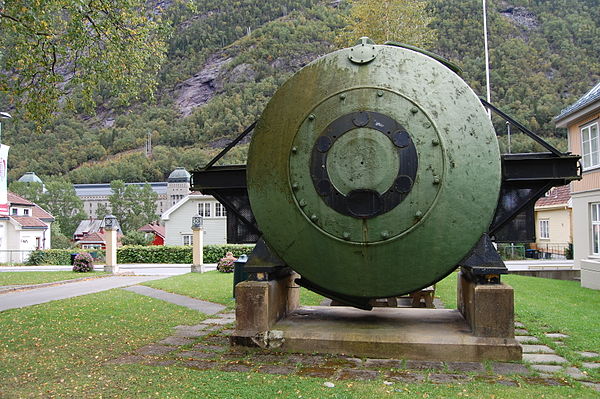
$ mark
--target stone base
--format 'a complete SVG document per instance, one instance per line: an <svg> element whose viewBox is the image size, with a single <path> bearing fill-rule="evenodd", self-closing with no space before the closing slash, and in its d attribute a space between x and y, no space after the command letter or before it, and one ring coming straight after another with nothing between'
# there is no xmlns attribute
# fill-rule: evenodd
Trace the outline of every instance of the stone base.
<svg viewBox="0 0 600 399"><path fill-rule="evenodd" d="M204 273L204 265L200 265L192 264L191 267L191 272L194 273Z"/></svg>
<svg viewBox="0 0 600 399"><path fill-rule="evenodd" d="M294 352L345 354L360 357L394 358L403 359L448 361L482 361L486 360L509 361L521 360L522 354L521 345L513 338L476 337L471 331L467 323L458 310L443 309L377 308L370 311L365 311L349 307L319 307L301 307L293 312L288 317L277 322L269 332L263 336L263 346L275 347L279 350ZM244 345L244 337L237 336L232 342Z"/></svg>
<svg viewBox="0 0 600 399"><path fill-rule="evenodd" d="M474 335L478 337L514 338L514 293L513 288L503 283L499 284L477 284L471 281L461 272L458 275L457 300L459 309Z"/></svg>
<svg viewBox="0 0 600 399"><path fill-rule="evenodd" d="M115 265L109 266L111 265L105 265L104 267L104 271L105 273L118 274L120 271L119 265Z"/></svg>

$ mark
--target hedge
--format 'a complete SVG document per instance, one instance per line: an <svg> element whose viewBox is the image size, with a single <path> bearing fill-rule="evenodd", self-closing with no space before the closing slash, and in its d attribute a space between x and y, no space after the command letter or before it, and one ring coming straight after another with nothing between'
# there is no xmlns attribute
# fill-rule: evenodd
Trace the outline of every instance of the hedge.
<svg viewBox="0 0 600 399"><path fill-rule="evenodd" d="M87 252L91 254L94 259L103 259L105 255L105 250L92 250L70 249L48 249L46 250L36 250L31 253L26 263L28 265L71 265L71 254L74 254L82 252Z"/></svg>
<svg viewBox="0 0 600 399"><path fill-rule="evenodd" d="M173 263L192 264L192 246L125 246L117 249L117 259L118 263ZM96 259L105 257L105 250L54 249L47 250L37 250L31 253L27 262L28 265L71 265L71 253L88 252ZM204 263L217 263L229 251L237 257L242 254L250 254L255 245L226 244L224 245L206 245L204 248Z"/></svg>
<svg viewBox="0 0 600 399"><path fill-rule="evenodd" d="M192 264L192 246L125 246L117 249L117 259L118 263L171 263ZM242 254L250 254L255 245L226 244L224 245L206 245L203 252L204 258L204 263L216 263L229 251L237 257Z"/></svg>

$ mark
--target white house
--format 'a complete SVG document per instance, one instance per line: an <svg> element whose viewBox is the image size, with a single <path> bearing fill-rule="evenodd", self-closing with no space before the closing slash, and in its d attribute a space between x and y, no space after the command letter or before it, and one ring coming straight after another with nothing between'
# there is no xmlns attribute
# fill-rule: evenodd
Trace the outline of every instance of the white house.
<svg viewBox="0 0 600 399"><path fill-rule="evenodd" d="M204 234L204 244L223 244L227 243L227 217L225 207L221 204L212 196L193 193L184 198L169 209L162 215L162 220L165 227L165 245L192 245L192 231L191 227L192 217L198 215L203 216Z"/></svg>
<svg viewBox="0 0 600 399"><path fill-rule="evenodd" d="M0 216L0 262L5 263L21 263L25 261L31 252L37 249L47 249L51 248L51 224L55 220L53 216L35 204L15 194L8 192L9 215Z"/></svg>

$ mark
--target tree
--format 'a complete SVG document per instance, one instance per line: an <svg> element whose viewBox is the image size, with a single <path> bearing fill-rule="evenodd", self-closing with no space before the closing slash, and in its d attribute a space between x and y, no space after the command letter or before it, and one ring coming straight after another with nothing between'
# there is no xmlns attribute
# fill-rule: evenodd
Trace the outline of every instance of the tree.
<svg viewBox="0 0 600 399"><path fill-rule="evenodd" d="M56 220L55 225L60 226L59 228L66 237L71 237L79 224L86 216L84 212L82 200L78 197L72 184L62 180L57 179L55 180L48 180L46 184L46 191L43 191L43 186L39 183L34 183L12 182L9 187L11 191L35 203L54 216Z"/></svg>
<svg viewBox="0 0 600 399"><path fill-rule="evenodd" d="M358 38L368 36L377 43L383 43L387 41L395 41L425 48L432 46L436 39L436 31L428 26L434 20L427 8L427 2L422 0L350 0L351 8L347 20L347 26L338 33L337 40L339 45L346 46L355 44Z"/></svg>
<svg viewBox="0 0 600 399"><path fill-rule="evenodd" d="M154 192L149 184L145 184L141 187L133 184L126 185L122 180L116 180L111 182L112 195L108 196L112 214L116 217L120 224L122 231L127 234L146 224L156 220L157 219L156 210L156 206L157 194Z"/></svg>
<svg viewBox="0 0 600 399"><path fill-rule="evenodd" d="M19 110L24 109L26 119L46 120L61 105L73 106L76 99L89 108L94 105L94 96L101 95L109 96L114 95L121 104L140 97L151 95L157 84L156 75L165 57L167 47L165 43L171 28L162 21L162 11L159 6L152 8L143 0L74 0L48 0L42 1L8 0L0 3L0 68L7 73L0 74L0 91L7 92Z"/></svg>
<svg viewBox="0 0 600 399"><path fill-rule="evenodd" d="M82 200L78 197L72 184L68 182L60 180L49 180L46 184L46 190L39 204L43 208L53 215L59 224L63 234L71 238L77 227L82 220L86 218Z"/></svg>
<svg viewBox="0 0 600 399"><path fill-rule="evenodd" d="M122 237L121 241L123 245L140 245L147 246L152 242L152 238L146 237L146 233L135 230L132 230Z"/></svg>

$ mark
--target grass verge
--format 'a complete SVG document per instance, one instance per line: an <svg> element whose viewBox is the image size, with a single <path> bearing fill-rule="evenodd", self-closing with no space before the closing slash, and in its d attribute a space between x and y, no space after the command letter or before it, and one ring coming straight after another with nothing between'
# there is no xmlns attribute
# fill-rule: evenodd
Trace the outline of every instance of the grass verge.
<svg viewBox="0 0 600 399"><path fill-rule="evenodd" d="M83 273L68 271L51 271L47 272L39 271L32 271L28 272L0 272L0 286L11 285L26 285L46 283L73 279L98 276L106 273L98 271Z"/></svg>

